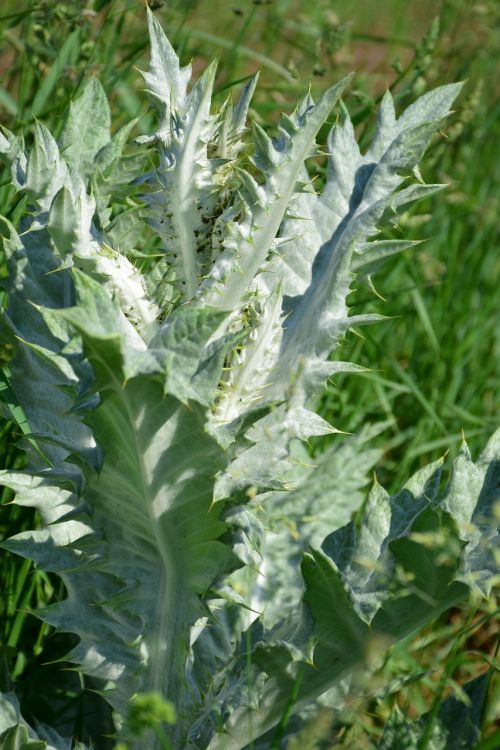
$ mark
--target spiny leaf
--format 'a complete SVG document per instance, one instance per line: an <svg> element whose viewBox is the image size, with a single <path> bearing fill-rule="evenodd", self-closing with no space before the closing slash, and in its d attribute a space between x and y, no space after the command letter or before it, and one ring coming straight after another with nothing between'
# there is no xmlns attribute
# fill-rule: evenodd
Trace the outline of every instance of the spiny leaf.
<svg viewBox="0 0 500 750"><path fill-rule="evenodd" d="M147 90L154 99L160 111L163 127L169 128L172 111L178 108L182 109L185 101L187 85L191 77L191 66L180 67L178 58L158 21L148 7L147 11L149 32L151 45L151 58L149 71L143 74L147 86Z"/></svg>
<svg viewBox="0 0 500 750"><path fill-rule="evenodd" d="M106 95L98 79L92 77L85 85L80 96L75 100L71 102L69 114L61 134L60 144L61 152L69 167L87 181L93 172L95 159L99 151L110 142L111 115Z"/></svg>

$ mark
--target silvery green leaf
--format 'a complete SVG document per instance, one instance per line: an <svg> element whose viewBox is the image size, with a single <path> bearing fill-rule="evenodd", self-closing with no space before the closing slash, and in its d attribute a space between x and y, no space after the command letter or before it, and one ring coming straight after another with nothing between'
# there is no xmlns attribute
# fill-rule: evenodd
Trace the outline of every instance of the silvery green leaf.
<svg viewBox="0 0 500 750"><path fill-rule="evenodd" d="M106 95L98 79L92 78L86 82L79 97L70 103L69 114L60 137L60 147L62 154L70 169L78 174L87 182L94 169L94 163L98 152L110 142L111 115Z"/></svg>
<svg viewBox="0 0 500 750"><path fill-rule="evenodd" d="M0 735L12 727L17 725L20 719L20 711L18 699L13 692L6 693L0 692Z"/></svg>
<svg viewBox="0 0 500 750"><path fill-rule="evenodd" d="M359 252L354 254L351 263L351 267L354 272L359 275L371 274L377 271L384 263L389 258L405 250L413 248L421 244L421 241L389 240L373 240L360 247Z"/></svg>
<svg viewBox="0 0 500 750"><path fill-rule="evenodd" d="M258 73L251 77L249 81L244 88L242 93L235 107L232 106L230 98L227 100L221 112L220 122L218 130L217 143L217 154L222 159L233 159L237 156L243 145L241 138L246 126L246 121L251 99L255 90L258 79Z"/></svg>
<svg viewBox="0 0 500 750"><path fill-rule="evenodd" d="M78 395L78 389L91 377L88 368L78 356L78 348L70 359L57 359L68 338L61 340L62 330L55 336L45 324L38 307L62 308L71 304L73 300L72 284L67 269L58 270L58 260L51 248L49 235L45 229L31 229L20 237L11 225L6 224L6 235L3 242L9 273L8 285L9 303L3 315L5 335L18 342L14 357L9 364L8 381L10 389L26 420L24 431L53 435L64 445L79 445L83 453L96 444L80 416L72 413L72 406ZM29 453L35 465L60 466L68 454L68 449L57 445L44 444L36 449L36 440ZM44 383L43 393L35 392L32 382ZM28 371L31 375L30 379L25 378ZM56 355L51 359L50 351Z"/></svg>
<svg viewBox="0 0 500 750"><path fill-rule="evenodd" d="M60 155L57 143L47 128L41 123L37 123L35 127L34 145L28 156L26 170L26 178L23 188L41 211L48 211L54 197L68 180L69 175L66 163Z"/></svg>
<svg viewBox="0 0 500 750"><path fill-rule="evenodd" d="M298 180L304 168L304 162L314 151L316 135L350 80L350 75L328 90L315 106L309 97L296 112L289 132L284 129L275 143L262 131L256 130L257 137L255 158L258 164L268 164L270 169L265 173L265 186L262 190L259 203L248 206L248 216L245 223L240 228L238 245L228 247L217 260L207 280L201 288L200 293L204 304L216 306L229 311L238 308L242 305L256 275L266 260L284 217Z"/></svg>
<svg viewBox="0 0 500 750"><path fill-rule="evenodd" d="M2 126L5 136L0 129L0 153L5 161L10 162L13 185L18 191L24 186L26 177L27 158L24 147L24 140L22 135L16 137L12 133Z"/></svg>
<svg viewBox="0 0 500 750"><path fill-rule="evenodd" d="M164 129L169 130L171 117L174 111L183 108L185 103L187 86L191 77L191 66L180 67L179 60L175 52L158 21L148 7L147 12L151 51L150 70L143 74L147 87L147 91L153 98L155 103L159 110L161 119L160 131Z"/></svg>
<svg viewBox="0 0 500 750"><path fill-rule="evenodd" d="M126 256L107 245L104 238L100 237L93 223L96 207L96 202L92 194L88 194L82 178L78 175L72 174L53 199L47 219L47 226L50 236L64 267L87 265L88 269L93 268L120 300L124 328L128 330L129 339L135 342L135 346L141 348L145 345L142 341L151 339L157 329L158 309L154 302L146 298L144 279Z"/></svg>
<svg viewBox="0 0 500 750"><path fill-rule="evenodd" d="M287 492L275 493L263 500L262 522L267 530L262 550L263 559L251 593L253 608L263 612L263 620L267 627L282 617L285 610L294 606L302 591L299 567L301 555L310 548L319 549L326 535L350 522L351 515L358 511L363 499L362 489L368 482L368 474L380 456L380 450L367 448L367 441L386 426L382 424L376 428L368 428L325 451L313 461L304 450L299 476L292 489Z"/></svg>
<svg viewBox="0 0 500 750"><path fill-rule="evenodd" d="M322 552L312 549L301 558L305 590L301 604L297 599L295 615L288 614L285 621L267 632L257 619L242 636L242 644L246 643L247 670L252 664L256 670L254 678L264 674L259 703L255 708L239 707L232 711L221 734L214 736L208 746L210 750L241 750L278 723L289 703L290 694L294 695L293 713L342 680L356 664L362 667L371 637L383 637L388 642L403 637L467 596L468 587L458 577L462 544L458 533L460 514L443 502L438 493L438 465L431 465L414 476L401 491L391 498L377 485L356 523L350 523L326 538ZM498 449L492 446L488 453L490 481L499 481ZM477 483L471 494L470 507L482 507L481 493L484 488ZM469 477L486 461L482 456L476 466L467 458ZM385 589L377 585L385 576Z"/></svg>
<svg viewBox="0 0 500 750"><path fill-rule="evenodd" d="M146 373L159 373L164 381L165 392L174 396L184 403L194 400L207 406L211 405L214 399L225 357L234 344L235 336L230 336L210 342L212 336L219 328L225 316L219 309L181 307L173 312L151 341L147 351L139 353L128 365L127 373L128 377Z"/></svg>
<svg viewBox="0 0 500 750"><path fill-rule="evenodd" d="M212 506L214 475L224 462L224 453L206 431L202 409L192 402L185 405L165 391L160 376L137 373L127 383L127 365L130 355L121 327L118 304L112 302L109 292L79 271L73 271L78 305L60 312L82 337L102 400L97 409L86 413L86 422L104 450L99 474L89 469L71 495L65 489L66 478L56 473L30 480L29 476L4 474L2 482L17 489L20 503L41 508L45 523L38 531L20 533L3 544L9 549L37 561L44 569L58 571L67 586L68 598L38 613L52 625L79 634L80 642L67 657L89 674L117 684L109 699L118 710L125 714L128 697L142 688L178 695L179 723L174 730L181 735L197 708L184 682L191 627L208 611L202 600L217 579L240 564L228 543L222 539L229 525L222 518L222 505Z"/></svg>
<svg viewBox="0 0 500 750"><path fill-rule="evenodd" d="M500 540L498 530L498 511L500 500L500 486L498 482L498 468L500 460L500 431L497 431L490 439L476 464L472 463L467 444L463 444L459 455L454 463L454 470L448 493L444 505L457 521L460 538L467 543L464 553L461 568L457 578L475 589L484 596L489 596L491 588L499 580L500 558Z"/></svg>
<svg viewBox="0 0 500 750"><path fill-rule="evenodd" d="M212 64L195 85L186 99L182 109L173 111L176 118L165 131L159 131L158 139L159 165L150 175L148 181L150 189L144 196L149 208L149 222L163 241L165 251L171 254L174 268L176 272L179 292L189 300L193 298L197 290L201 271L199 257L199 235L203 229L204 203L208 200L213 188L211 184L211 167L207 154L207 144L210 139L213 125L210 109L211 98L216 66Z"/></svg>
<svg viewBox="0 0 500 750"><path fill-rule="evenodd" d="M138 120L135 119L121 127L112 137L98 152L95 157L95 170L91 176L92 192L96 200L96 210L101 228L110 240L113 247L125 246L117 230L118 226L122 227L126 216L137 212L137 208L133 210L126 202L130 195L135 189L132 184L136 176L138 168L144 169L143 157L138 155L135 150L129 155L125 149L131 132ZM116 203L125 201L124 211L113 218L113 207L116 211ZM133 227L134 233L142 237L143 224L133 221Z"/></svg>
<svg viewBox="0 0 500 750"><path fill-rule="evenodd" d="M389 543L401 536L407 535L412 523L424 509L435 499L439 484L441 463L439 461L424 468L413 477L397 495L391 498L376 481L358 518L327 537L322 548L335 561L346 587L350 591L358 616L369 624L385 599L391 595L391 581L395 574L392 564L393 557L388 550Z"/></svg>
<svg viewBox="0 0 500 750"><path fill-rule="evenodd" d="M343 124L334 128L329 142L330 170L325 190L320 200L323 212L328 204L344 207L336 225L334 215L330 227L332 234L323 238L323 243L311 260L311 275L309 285L301 294L290 299L286 307L288 316L284 324L283 342L276 371L271 373L270 380L282 380L285 372L294 372L292 363L302 363L305 394L309 393L307 357L323 359L335 346L346 329L362 322L347 318L346 298L350 289L354 252L359 266L363 251L367 252L371 244L368 240L378 233L378 222L385 212L398 198L397 190L404 180L404 171L408 171L418 163L440 121L448 112L452 95L457 96L459 87L454 86L432 98L432 106L423 104L407 116L403 115L390 129L390 138L384 132L387 116L381 117L374 139L374 146L362 158L355 144L353 132L347 117ZM351 150L351 158L345 159L346 148ZM286 243L282 253L286 257ZM321 220L315 224L321 227Z"/></svg>
<svg viewBox="0 0 500 750"><path fill-rule="evenodd" d="M304 189L298 193L291 193L274 246L260 269L256 269L254 300L249 297L257 312L245 346L232 367L230 385L220 403L216 417L221 423L236 421L245 413L286 396L301 405L319 390L335 370L329 366L328 357L350 328L379 320L376 316L349 316L347 302L355 272L369 274L376 270L385 258L408 247L403 241L379 241L371 239L379 233L379 221L403 205L436 191L440 186L416 185L399 189L405 178L421 157L460 87L453 85L424 98L420 105L396 120L390 93L384 97L373 143L364 156L359 151L350 119L346 113L331 131L328 141L329 166L326 185L320 196L316 194L302 165L300 177ZM262 205L268 215L271 197L267 197L264 189L246 178L245 184L250 206L239 223L233 223L224 243L227 249L216 259L212 274L227 292L226 280L233 263L235 276L242 280L241 266L249 265L238 256L248 240L253 243L252 218ZM279 152L264 132L257 129L257 166L266 167L270 175L279 163ZM299 116L306 117L308 104ZM268 231L268 219L261 221Z"/></svg>
<svg viewBox="0 0 500 750"><path fill-rule="evenodd" d="M50 236L59 255L68 263L72 254L88 255L97 253L99 247L96 233L92 224L96 206L93 196L88 194L81 176L73 175L71 180L67 181L55 195L52 201L48 215L47 226Z"/></svg>

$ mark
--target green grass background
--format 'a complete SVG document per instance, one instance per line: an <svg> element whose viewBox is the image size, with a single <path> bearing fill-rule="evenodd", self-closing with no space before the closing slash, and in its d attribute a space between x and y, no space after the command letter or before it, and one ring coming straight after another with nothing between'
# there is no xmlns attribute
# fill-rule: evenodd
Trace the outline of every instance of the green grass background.
<svg viewBox="0 0 500 750"><path fill-rule="evenodd" d="M464 433L475 455L497 425L500 353L499 294L500 282L498 197L500 193L500 4L492 0L302 0L175 0L152 3L183 62L193 61L195 75L216 55L220 61L216 90L221 100L259 68L262 74L250 115L272 130L280 112L290 110L310 83L314 95L353 68L358 74L345 99L364 145L373 129L375 104L389 86L400 108L432 86L467 79L455 115L427 155L422 172L427 182L450 182L449 189L420 204L392 230L391 236L427 240L418 249L391 261L374 281L379 297L361 285L349 299L355 311L375 310L394 318L346 339L339 356L373 369L362 376L337 377L323 395L321 411L339 430L354 431L365 421L389 420L389 428L376 439L385 453L376 475L390 489L398 488L411 472L446 451L456 452ZM110 96L116 127L132 117L139 117L137 131L148 132L152 125L137 69L148 65L144 4L138 0L39 1L3 0L0 6L0 123L29 137L36 117L45 121L56 136L70 101L88 75L98 75ZM395 703L414 719L466 680L489 668L486 656L493 653L497 612L494 596L490 602L476 603L442 618L426 632L395 647L376 673L374 690L391 680L409 678L410 684L344 712L340 717L325 716L293 748L373 747ZM33 569L31 564L4 553L0 558L0 690L13 676L23 697L26 715L57 723L65 731L84 734L85 718L94 713L103 733L110 727L96 696L80 687L90 685L59 662L68 648L69 636L55 635L28 612L63 594L58 580ZM4 491L0 508L0 539L33 524L29 512L8 506L9 494ZM0 426L0 466L23 465L12 426L5 419ZM21 208L12 193L7 172L0 168L0 213L14 219ZM492 742L494 717L499 701L492 686L483 718L485 743ZM457 643L464 658L455 659Z"/></svg>

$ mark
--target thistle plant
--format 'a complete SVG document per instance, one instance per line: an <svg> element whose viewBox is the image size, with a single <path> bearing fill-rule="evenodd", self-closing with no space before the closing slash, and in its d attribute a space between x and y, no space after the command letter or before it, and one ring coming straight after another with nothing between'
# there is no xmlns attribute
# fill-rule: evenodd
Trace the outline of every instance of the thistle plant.
<svg viewBox="0 0 500 750"><path fill-rule="evenodd" d="M383 96L372 144L362 155L341 97L350 77L329 88L317 103L308 94L290 115L282 115L275 139L254 124L251 155L245 145L247 114L256 79L250 80L236 105L227 100L217 112L211 104L216 67L212 64L190 89L191 67L183 67L150 10L151 63L143 79L157 115L157 132L137 140L131 157L125 148L134 122L111 136L109 107L99 83L93 78L72 105L58 144L42 123L37 123L32 149L8 131L0 137L0 153L12 166L12 180L27 206L19 228L3 219L3 246L8 270L1 340L14 351L2 374L4 408L24 433L25 470L2 472L1 482L16 492L16 503L37 509L43 525L5 540L1 546L62 577L67 597L35 614L54 627L80 639L66 658L85 674L101 680L102 694L115 711L117 738L131 748L162 748L158 733L134 738L125 719L138 694L158 693L175 706L175 722L165 721L160 734L177 750L238 750L276 745L289 716L320 700L340 707L353 670L362 665L373 636L392 643L466 598L471 589L487 597L498 569L493 550L498 478L499 436L493 437L475 464L464 444L446 486L441 481L441 460L419 471L392 497L376 481L364 503L362 489L378 456L368 440L381 426L370 426L310 459L306 440L337 431L315 411L315 399L330 377L361 368L336 358L337 347L349 330L379 321L378 314L349 315L347 300L356 278L369 279L388 258L414 243L379 238L380 228L410 204L444 187L423 182L417 165L460 91L460 84L445 85L424 95L397 117L390 92ZM0 726L5 742L59 749L73 746L48 727L27 727L14 691L1 695ZM309 160L323 153L329 165L322 190L308 173ZM334 124L322 153L315 138L337 107Z"/></svg>

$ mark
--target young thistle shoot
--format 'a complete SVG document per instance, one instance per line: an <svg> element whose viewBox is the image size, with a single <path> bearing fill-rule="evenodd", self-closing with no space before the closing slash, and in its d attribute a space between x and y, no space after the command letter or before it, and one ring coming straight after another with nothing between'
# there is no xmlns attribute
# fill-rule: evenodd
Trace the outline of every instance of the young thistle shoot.
<svg viewBox="0 0 500 750"><path fill-rule="evenodd" d="M227 101L218 112L213 103L214 64L191 86L191 67L183 67L154 15L148 10L152 62L142 76L157 116L156 131L138 140L143 159L128 160L126 144L133 123L111 136L109 107L99 82L92 78L72 105L59 144L43 124L36 124L32 149L8 131L0 136L0 155L12 165L12 183L28 203L20 228L2 220L8 302L2 313L2 338L16 353L3 372L5 410L25 431L26 469L1 472L1 483L16 491L16 504L37 509L42 525L2 541L3 548L36 562L40 569L60 575L68 596L35 614L55 628L79 637L67 658L80 671L100 681L102 695L115 711L117 740L136 750L160 748L166 740L177 750L242 750L250 746L273 747L273 732L288 711L298 714L328 692L340 706L347 677L362 663L373 634L394 642L465 598L471 588L486 597L498 572L493 554L499 437L493 437L475 464L464 444L445 490L440 483L441 461L420 470L392 497L376 482L363 503L363 491L378 455L368 444L380 426L368 425L310 460L304 442L336 430L315 411L315 399L331 376L361 369L337 358L337 347L351 328L378 321L375 314L349 314L347 299L357 277L371 277L391 255L405 250L413 243L378 238L387 218L444 187L414 180L415 170L460 92L460 84L445 85L425 94L397 117L390 92L382 98L372 144L361 154L348 113L338 105L351 77L332 85L316 103L309 94L280 122L276 139L254 125L251 157L241 146L250 139L245 122L256 79L251 81L234 107ZM0 727L4 740L60 750L71 745L52 728L27 726L14 689L0 696ZM134 734L126 718L144 692L175 708L154 732ZM338 111L327 141L328 167L324 188L314 187L308 171L320 129ZM137 203L140 191L141 210L120 213L124 193Z"/></svg>

